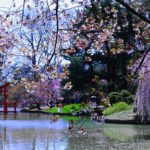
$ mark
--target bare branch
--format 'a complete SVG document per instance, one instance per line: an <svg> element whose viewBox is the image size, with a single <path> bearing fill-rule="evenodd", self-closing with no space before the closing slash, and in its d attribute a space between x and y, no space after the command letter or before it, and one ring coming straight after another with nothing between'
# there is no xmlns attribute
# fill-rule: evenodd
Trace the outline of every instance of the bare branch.
<svg viewBox="0 0 150 150"><path fill-rule="evenodd" d="M60 0L56 0L56 35L54 47L54 50L50 58L47 63L47 65L49 65L52 59L56 52L57 42L58 44L58 39L59 25L59 21L58 14L59 2L58 1Z"/></svg>
<svg viewBox="0 0 150 150"><path fill-rule="evenodd" d="M25 4L26 0L23 1L23 5L22 16L22 21L23 23L24 14Z"/></svg>
<svg viewBox="0 0 150 150"><path fill-rule="evenodd" d="M42 33L38 36L40 36L38 42L37 46L36 51L39 51L40 44L43 36Z"/></svg>

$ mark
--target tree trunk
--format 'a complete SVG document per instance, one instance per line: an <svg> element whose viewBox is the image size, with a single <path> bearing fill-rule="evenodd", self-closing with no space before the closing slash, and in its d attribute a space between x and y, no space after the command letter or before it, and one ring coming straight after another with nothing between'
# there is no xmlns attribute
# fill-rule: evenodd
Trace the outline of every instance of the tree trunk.
<svg viewBox="0 0 150 150"><path fill-rule="evenodd" d="M139 72L139 82L136 94L136 104L135 104L137 108L137 114L139 118L142 123L150 123L150 53L147 54L149 55L147 55Z"/></svg>

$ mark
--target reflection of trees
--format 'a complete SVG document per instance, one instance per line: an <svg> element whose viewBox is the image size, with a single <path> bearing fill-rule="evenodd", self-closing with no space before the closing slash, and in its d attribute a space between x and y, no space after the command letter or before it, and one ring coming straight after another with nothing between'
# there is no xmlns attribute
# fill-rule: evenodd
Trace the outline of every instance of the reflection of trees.
<svg viewBox="0 0 150 150"><path fill-rule="evenodd" d="M137 145L139 149L149 149L150 145L149 141L150 139L150 134L149 136L150 130L149 126L141 125L136 125L134 126L133 126L135 130L137 133L137 135L134 135L133 138L132 137L134 143L136 143L136 145Z"/></svg>
<svg viewBox="0 0 150 150"><path fill-rule="evenodd" d="M33 138L32 146L32 150L35 150L36 148L36 137Z"/></svg>
<svg viewBox="0 0 150 150"><path fill-rule="evenodd" d="M126 142L131 140L132 139L134 138L132 137L138 134L135 129L131 126L118 126L117 124L115 128L115 126L109 127L108 126L104 127L103 132L105 137L115 141L122 142Z"/></svg>
<svg viewBox="0 0 150 150"><path fill-rule="evenodd" d="M140 140L144 140L142 141L146 140L150 140L150 134L149 136L150 130L149 126L147 126L141 125L143 126L139 125L135 125L137 126L133 126L135 130L138 134L133 137L135 141ZM150 148L150 145L149 146Z"/></svg>
<svg viewBox="0 0 150 150"><path fill-rule="evenodd" d="M6 138L6 140L10 142L6 143L5 142L5 146L12 145L17 149L18 145L21 149L22 146L24 149L24 145L27 145L27 148L34 150L37 148L40 148L46 150L50 149L50 148L55 150L55 149L59 147L60 144L61 148L63 146L65 150L66 145L66 141L64 137L63 131L62 130L46 129L36 129L28 128L26 129L9 129L6 134L6 132L3 132L7 135L5 137L3 134L3 137L1 141L4 142L4 138ZM17 143L13 143L13 141L17 141ZM23 146L22 144L23 141ZM1 143L0 146L2 145ZM9 137L8 135L9 133Z"/></svg>
<svg viewBox="0 0 150 150"><path fill-rule="evenodd" d="M10 116L7 114L4 114L3 116L3 120L6 120L10 117L12 119L16 120L17 115L18 114L14 113Z"/></svg>
<svg viewBox="0 0 150 150"><path fill-rule="evenodd" d="M84 135L80 134L75 130L71 133L64 133L64 130L58 130L43 128L30 128L22 129L24 128L19 129L7 128L7 130L4 129L6 128L0 128L0 141L0 150L7 149L7 148L12 146L16 148L16 150L25 149L34 150L38 149L43 150L53 150L62 149L66 150L79 149L110 149L111 146L115 149L135 149L134 145L135 147L139 146L142 149L146 144L146 147L150 147L149 139L150 139L149 133L150 129L149 126L145 126L125 125L118 125L106 124L103 126L95 126L94 124L90 124L90 122L84 126L84 127L87 134ZM117 134L126 138L127 136L127 141L122 141L116 140L111 137L106 136L104 130L111 131L113 135L113 136L117 136ZM5 143L4 138L6 138L6 142ZM143 144L142 146L140 145Z"/></svg>
<svg viewBox="0 0 150 150"><path fill-rule="evenodd" d="M10 130L12 137L16 140L23 139L27 141L29 141L33 139L35 137L37 137L38 140L44 140L48 138L48 139L53 140L58 140L62 138L63 138L63 134L60 132L62 132L61 130L49 129L39 129L27 128L25 129L17 129L13 130L13 129ZM32 136L31 134L32 132Z"/></svg>
<svg viewBox="0 0 150 150"><path fill-rule="evenodd" d="M4 149L3 146L3 136L0 136L0 149L3 150ZM1 132L1 134L2 134L2 133Z"/></svg>
<svg viewBox="0 0 150 150"><path fill-rule="evenodd" d="M109 146L111 146L106 143L110 141L106 141L102 133L102 131L101 127L95 127L93 124L93 128L89 127L90 128L85 127L87 128L84 127L86 132L88 132L85 135L77 133L77 131L75 131L70 134L68 134L68 145L67 150L74 149L91 149L95 150L100 149L109 149Z"/></svg>
<svg viewBox="0 0 150 150"><path fill-rule="evenodd" d="M1 150L5 149L3 147L3 145L2 140L0 140L0 146Z"/></svg>
<svg viewBox="0 0 150 150"><path fill-rule="evenodd" d="M119 143L123 142L132 144L132 146L136 143L137 146L141 146L142 148L141 143L147 145L145 146L150 147L150 143L147 141L145 140L150 140L149 130L150 132L150 130L148 126L134 125L106 125L103 130L104 138L109 140L112 143L119 142Z"/></svg>
<svg viewBox="0 0 150 150"><path fill-rule="evenodd" d="M33 150L37 149L44 150L65 149L67 145L67 139L65 134L64 133L64 128L66 124L66 122L61 120L55 123L51 123L44 120L50 120L50 115L35 114L25 113L19 113L13 114L9 113L6 115L1 115L0 117L1 121L0 122L0 150L8 149L8 146L10 150L14 146L16 150L22 150L26 149Z"/></svg>

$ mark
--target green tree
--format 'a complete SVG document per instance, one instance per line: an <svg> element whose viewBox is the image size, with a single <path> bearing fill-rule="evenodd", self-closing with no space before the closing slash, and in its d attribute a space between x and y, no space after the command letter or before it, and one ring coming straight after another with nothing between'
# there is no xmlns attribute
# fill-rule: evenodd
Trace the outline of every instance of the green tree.
<svg viewBox="0 0 150 150"><path fill-rule="evenodd" d="M70 57L70 62L71 62L68 68L69 72L69 74L68 78L63 80L62 82L63 86L66 82L71 81L73 86L72 89L72 91L89 91L91 86L91 80L93 76L94 72L91 70L90 66L85 66L89 64L85 64L85 62L83 58L84 57Z"/></svg>

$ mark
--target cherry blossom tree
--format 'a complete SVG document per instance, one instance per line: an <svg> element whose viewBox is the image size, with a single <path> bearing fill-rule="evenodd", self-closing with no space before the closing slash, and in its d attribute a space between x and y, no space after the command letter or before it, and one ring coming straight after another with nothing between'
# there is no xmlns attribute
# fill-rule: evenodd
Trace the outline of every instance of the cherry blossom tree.
<svg viewBox="0 0 150 150"><path fill-rule="evenodd" d="M60 97L61 99L60 91L61 87L60 89L60 83L59 79L54 79L54 80L42 82L39 82L34 85L33 93L31 93L37 97L39 98L37 99L42 99L46 102L47 106L50 102L56 103L59 99Z"/></svg>
<svg viewBox="0 0 150 150"><path fill-rule="evenodd" d="M33 81L30 83L26 82L26 84L20 83L16 84L15 86L11 86L8 93L8 99L9 101L14 100L12 101L17 101L19 107L24 108L38 108L40 111L42 105L43 106L47 106L52 107L52 103L54 106L60 99L61 101L61 90L60 79L51 79L53 80L43 81L33 82Z"/></svg>
<svg viewBox="0 0 150 150"><path fill-rule="evenodd" d="M11 66L13 61L19 64L15 67L14 76L18 71L18 67L26 66L31 68L32 79L22 78L22 81L27 88L27 92L26 96L28 100L33 101L36 96L32 94L34 90L32 88L37 84L52 80L56 78L61 79L65 77L68 73L67 69L63 68L61 73L58 73L58 69L61 65L60 60L61 57L67 58L67 56L84 56L86 66L92 67L94 61L98 61L107 67L106 79L110 90L115 88L117 81L124 81L124 88L127 88L127 78L131 75L128 75L127 67L130 63L132 65L136 59L138 59L147 48L149 43L149 14L147 11L146 1L114 0L107 1L93 0L75 0L71 1L55 0L28 0L30 1L23 0L23 4L18 8L15 7L15 0L14 1L13 8L1 15L0 40L2 64L1 68L3 73L9 73L7 66ZM65 87L71 89L72 87L72 83L68 82ZM121 71L121 75L117 76L118 72L118 67ZM43 95L44 99L49 99L44 96ZM139 73L135 70L135 74ZM41 86L45 89L45 87Z"/></svg>
<svg viewBox="0 0 150 150"><path fill-rule="evenodd" d="M74 19L74 24L72 29L68 30L74 32L74 34L70 45L66 49L62 51L62 54L66 56L74 56L83 55L85 58L85 64L90 66L95 61L99 61L103 63L107 68L107 72L106 79L108 82L109 88L108 92L114 90L117 82L123 82L122 88L127 88L127 81L128 75L127 66L130 60L136 60L137 58L136 56L146 49L149 39L148 33L149 28L148 24L150 20L147 18L145 13L139 13L133 9L133 3L129 1L130 2L125 2L118 0L114 1L91 1L86 5L85 9L81 9ZM141 5L144 6L140 2L136 2L134 7L137 8ZM117 75L118 72L121 72L121 75ZM131 4L131 6L128 5ZM81 6L84 7L84 5Z"/></svg>
<svg viewBox="0 0 150 150"><path fill-rule="evenodd" d="M15 40L14 33L10 31L12 30L9 28L11 28L12 22L9 17L9 14L5 15L0 14L0 25L1 23L0 30L0 70L1 74L0 76L0 80L2 83L5 79L6 81L7 76L9 76L12 71L12 67L13 63L11 58L12 56L12 54L11 53L14 46Z"/></svg>

